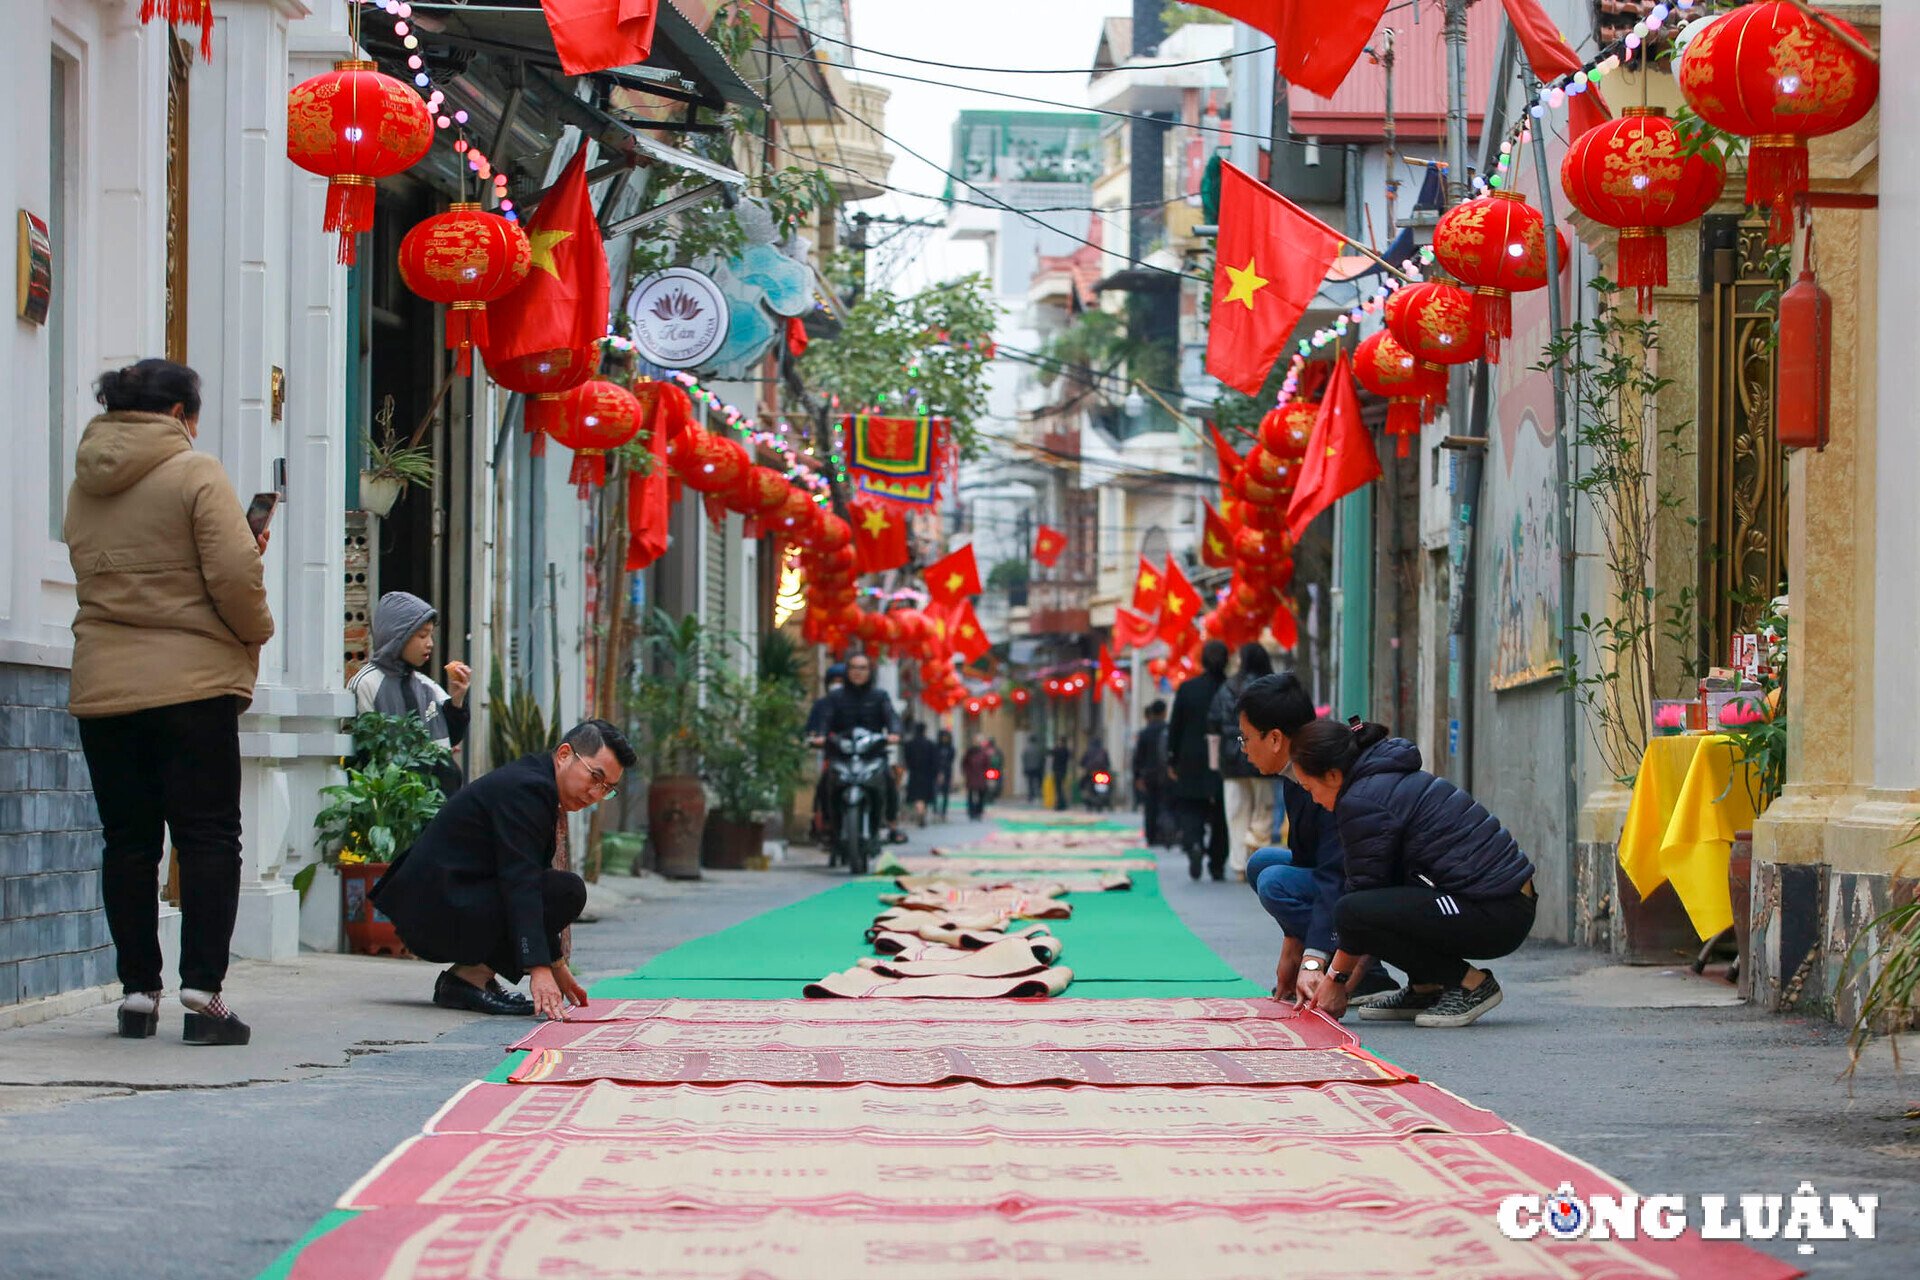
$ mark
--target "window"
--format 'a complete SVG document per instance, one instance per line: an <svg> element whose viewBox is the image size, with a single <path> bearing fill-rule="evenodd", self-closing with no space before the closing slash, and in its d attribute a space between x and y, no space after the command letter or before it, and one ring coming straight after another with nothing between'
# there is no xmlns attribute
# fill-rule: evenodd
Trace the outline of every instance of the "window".
<svg viewBox="0 0 1920 1280"><path fill-rule="evenodd" d="M77 116L78 68L72 59L56 48L50 59L49 129L48 138L49 172L47 221L54 265L46 335L48 352L49 535L57 541L63 537L64 502L71 462L75 405L72 384L74 335L72 310L75 238L73 234L74 191L78 165L72 148L79 133Z"/></svg>

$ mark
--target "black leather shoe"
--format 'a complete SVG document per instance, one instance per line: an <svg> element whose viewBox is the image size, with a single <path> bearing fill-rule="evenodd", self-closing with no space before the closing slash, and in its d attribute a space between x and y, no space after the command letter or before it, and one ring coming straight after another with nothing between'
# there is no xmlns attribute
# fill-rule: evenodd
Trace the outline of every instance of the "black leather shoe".
<svg viewBox="0 0 1920 1280"><path fill-rule="evenodd" d="M183 1041L188 1044L208 1046L244 1046L250 1042L250 1027L230 1012L223 1017L189 1011L184 1014Z"/></svg>
<svg viewBox="0 0 1920 1280"><path fill-rule="evenodd" d="M529 997L515 989L505 985L496 977L489 981L489 990L517 1007L518 1011L525 1014L533 1014L535 1006Z"/></svg>
<svg viewBox="0 0 1920 1280"><path fill-rule="evenodd" d="M1187 855L1190 878L1195 881L1201 880L1203 854L1197 851L1189 851Z"/></svg>
<svg viewBox="0 0 1920 1280"><path fill-rule="evenodd" d="M524 1016L533 1009L530 1001L524 1008L491 989L476 987L446 970L436 980L433 1003L439 1007L469 1011L501 1016Z"/></svg>

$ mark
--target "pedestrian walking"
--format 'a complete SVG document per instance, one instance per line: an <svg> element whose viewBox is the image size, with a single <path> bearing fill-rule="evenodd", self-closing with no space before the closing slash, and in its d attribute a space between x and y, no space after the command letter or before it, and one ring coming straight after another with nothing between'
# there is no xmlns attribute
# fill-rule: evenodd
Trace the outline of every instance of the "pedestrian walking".
<svg viewBox="0 0 1920 1280"><path fill-rule="evenodd" d="M1022 752L1022 770L1026 783L1029 803L1038 806L1041 802L1046 768L1047 754L1036 735L1029 738Z"/></svg>
<svg viewBox="0 0 1920 1280"><path fill-rule="evenodd" d="M935 801L939 761L937 744L927 737L925 724L915 721L908 724L909 736L903 751L907 774L906 793L918 826L927 826L929 807Z"/></svg>
<svg viewBox="0 0 1920 1280"><path fill-rule="evenodd" d="M1146 723L1137 736L1133 752L1132 771L1134 790L1141 804L1143 817L1143 840L1150 848L1166 844L1165 806L1167 755L1167 706L1164 700L1156 699L1146 707Z"/></svg>
<svg viewBox="0 0 1920 1280"><path fill-rule="evenodd" d="M565 933L586 907L586 887L566 865L566 816L612 797L637 754L612 724L591 719L569 730L556 751L532 754L493 770L454 795L374 887L371 896L415 956L451 965L435 979L434 1004L490 1014L561 1018L567 1005L585 1006L587 995L569 971ZM505 989L497 979L515 983L527 976L532 998Z"/></svg>
<svg viewBox="0 0 1920 1280"><path fill-rule="evenodd" d="M1054 810L1065 810L1068 806L1068 795L1067 776L1073 754L1070 744L1063 738L1055 744L1050 753L1050 764L1055 791L1054 802Z"/></svg>
<svg viewBox="0 0 1920 1280"><path fill-rule="evenodd" d="M1316 803L1333 814L1345 852L1345 890L1334 915L1340 944L1310 1004L1336 1016L1348 1000L1346 986L1362 957L1384 960L1407 973L1408 986L1360 1011L1367 1020L1411 1020L1421 1027L1458 1027L1470 1024L1502 1001L1502 990L1492 973L1468 962L1507 956L1524 944L1536 916L1535 869L1510 833L1470 794L1424 770L1417 746L1357 718L1348 725L1323 720L1307 725L1291 741L1292 762L1301 783Z"/></svg>
<svg viewBox="0 0 1920 1280"><path fill-rule="evenodd" d="M977 821L983 819L989 793L990 783L988 776L991 769L991 753L984 743L976 741L968 749L962 761L962 771L967 791L967 809L970 820Z"/></svg>
<svg viewBox="0 0 1920 1280"><path fill-rule="evenodd" d="M463 772L451 753L465 741L471 718L466 702L471 681L470 667L456 660L445 664L448 686L444 688L425 673L434 653L436 611L425 601L404 591L383 594L376 608L370 630L371 650L369 660L348 683L358 712L408 716L422 720L433 739L449 750L449 759L432 771L432 778L445 796L451 796L463 783Z"/></svg>
<svg viewBox="0 0 1920 1280"><path fill-rule="evenodd" d="M269 534L253 530L218 458L193 450L201 411L200 379L193 369L150 358L99 378L96 395L105 412L88 425L79 444L63 527L78 599L69 711L77 718L103 830L102 892L124 997L118 1011L120 1035L138 1038L155 1034L163 984L157 913L164 831L178 859L182 916L179 970L186 1042L205 1045L246 1045L251 1033L221 997L240 892L242 839L238 718L252 700L260 647L275 634L261 564Z"/></svg>
<svg viewBox="0 0 1920 1280"><path fill-rule="evenodd" d="M956 763L956 748L951 731L943 729L939 732L936 746L937 758L937 813L943 822L948 817Z"/></svg>
<svg viewBox="0 0 1920 1280"><path fill-rule="evenodd" d="M1229 848L1220 775L1208 757L1208 717L1215 696L1226 682L1229 648L1219 640L1208 640L1201 650L1201 671L1185 680L1176 691L1168 732L1169 771L1172 797L1191 879L1199 880L1204 860L1216 882L1225 878Z"/></svg>
<svg viewBox="0 0 1920 1280"><path fill-rule="evenodd" d="M1248 760L1242 746L1237 706L1242 690L1255 680L1272 674L1272 661L1266 649L1258 643L1249 643L1239 650L1239 668L1216 694L1208 712L1209 733L1219 738L1218 755L1228 847L1228 873L1243 876L1249 854L1266 843L1273 819L1272 788Z"/></svg>

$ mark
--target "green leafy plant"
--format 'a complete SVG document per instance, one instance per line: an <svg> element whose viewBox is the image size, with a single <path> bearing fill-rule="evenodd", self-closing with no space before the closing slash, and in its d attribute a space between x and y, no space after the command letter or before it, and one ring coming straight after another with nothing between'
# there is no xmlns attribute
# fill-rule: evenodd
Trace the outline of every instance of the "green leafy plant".
<svg viewBox="0 0 1920 1280"><path fill-rule="evenodd" d="M423 770L450 763L452 756L448 747L433 737L425 722L417 716L368 712L355 717L348 726L354 745L353 765L363 768L377 768L392 765L411 770Z"/></svg>
<svg viewBox="0 0 1920 1280"><path fill-rule="evenodd" d="M314 819L319 845L328 861L344 864L391 862L414 841L444 803L439 789L409 769L391 763L376 768L348 770L346 783L323 788L320 794L329 802Z"/></svg>
<svg viewBox="0 0 1920 1280"><path fill-rule="evenodd" d="M504 686L502 672L504 664L497 656L491 664L489 684L489 751L491 764L496 767L527 755L553 751L558 747L561 731L557 703L551 718L543 714L531 691L517 685L509 695Z"/></svg>
<svg viewBox="0 0 1920 1280"><path fill-rule="evenodd" d="M430 487L437 475L432 448L423 443L425 431L432 421L430 415L406 442L402 442L393 430L392 419L394 411L393 398L387 395L373 418L379 429L378 437L370 431L363 436L363 471L370 475L399 481L403 488L411 486Z"/></svg>
<svg viewBox="0 0 1920 1280"><path fill-rule="evenodd" d="M1874 1037L1914 1026L1916 998L1920 993L1920 898L1904 867L1894 876L1895 896L1907 898L1863 925L1849 941L1848 962L1836 986L1836 994L1866 979L1866 986L1849 1032L1850 1060L1846 1075L1851 1076L1858 1070L1865 1049ZM1920 825L1916 825L1896 847L1908 847L1920 841ZM1898 1038L1890 1040L1896 1068L1900 1060ZM1918 1109L1907 1118L1920 1118Z"/></svg>
<svg viewBox="0 0 1920 1280"><path fill-rule="evenodd" d="M1788 723L1784 703L1784 673L1786 669L1788 638L1788 619L1770 606L1756 627L1771 651L1762 669L1759 692L1743 696L1739 701L1751 701L1761 718L1723 730L1734 744L1738 759L1750 765L1749 782L1756 813L1763 812L1781 795L1786 779L1788 743Z"/></svg>
<svg viewBox="0 0 1920 1280"><path fill-rule="evenodd" d="M642 638L643 662L628 686L626 704L640 741L641 752L650 762L653 777L700 773L706 736L706 710L702 694L712 673L720 666L713 643L698 616L692 615L676 620L663 609L655 609L647 622Z"/></svg>
<svg viewBox="0 0 1920 1280"><path fill-rule="evenodd" d="M1001 591L1018 589L1029 584L1031 567L1027 558L1003 560L995 564L989 573L986 585L991 590Z"/></svg>
<svg viewBox="0 0 1920 1280"><path fill-rule="evenodd" d="M715 664L710 674L710 694L703 724L700 774L712 789L717 814L741 823L783 809L792 788L798 784L808 753L803 736L806 714L803 692L797 681L764 675L764 649L761 663L749 672L725 662Z"/></svg>

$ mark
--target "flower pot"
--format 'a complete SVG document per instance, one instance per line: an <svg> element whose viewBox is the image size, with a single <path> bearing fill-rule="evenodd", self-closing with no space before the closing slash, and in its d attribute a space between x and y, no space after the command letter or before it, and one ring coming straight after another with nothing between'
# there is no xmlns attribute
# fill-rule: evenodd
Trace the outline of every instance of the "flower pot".
<svg viewBox="0 0 1920 1280"><path fill-rule="evenodd" d="M665 877L677 879L700 879L700 854L707 809L703 784L696 775L672 775L652 778L648 791L649 838L655 853L657 871Z"/></svg>
<svg viewBox="0 0 1920 1280"><path fill-rule="evenodd" d="M702 843L702 865L707 868L731 870L747 869L750 860L761 855L764 843L765 823L757 821L737 821L726 818L716 812L708 816Z"/></svg>
<svg viewBox="0 0 1920 1280"><path fill-rule="evenodd" d="M389 514L405 486L400 479L363 470L360 474L360 494L361 508L376 517L384 518Z"/></svg>
<svg viewBox="0 0 1920 1280"><path fill-rule="evenodd" d="M373 904L370 894L374 885L389 867L387 863L342 864L337 868L341 885L342 914L349 953L367 955L387 955L402 958L412 958L393 925Z"/></svg>

